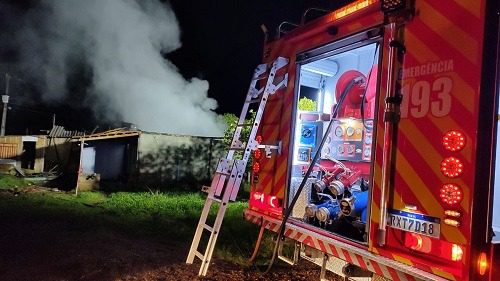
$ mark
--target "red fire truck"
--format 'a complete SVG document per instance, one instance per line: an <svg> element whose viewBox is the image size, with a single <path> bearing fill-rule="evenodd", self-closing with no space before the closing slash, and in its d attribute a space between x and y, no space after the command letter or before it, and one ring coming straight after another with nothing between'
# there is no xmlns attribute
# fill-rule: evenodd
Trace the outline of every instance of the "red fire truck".
<svg viewBox="0 0 500 281"><path fill-rule="evenodd" d="M222 206L214 226L206 226L206 219L201 219L188 259L190 264L197 255L208 266L217 234L227 201L234 200L247 159L253 157L249 206L244 215L247 220L279 234L278 244L285 238L296 241L295 261L299 256L322 266L322 277L326 269L354 280L500 280L500 185L495 178L500 154L497 150L499 75L499 2L495 0L405 0L359 0L298 27L265 44L263 67L257 69L244 108L245 113L254 99L260 101L249 141L239 141L245 117L240 118L231 149L244 151L242 160L233 160L233 151L220 161L205 207L216 200ZM211 234L207 252L198 252L198 244L204 228ZM259 80L261 74L268 74L264 80Z"/></svg>

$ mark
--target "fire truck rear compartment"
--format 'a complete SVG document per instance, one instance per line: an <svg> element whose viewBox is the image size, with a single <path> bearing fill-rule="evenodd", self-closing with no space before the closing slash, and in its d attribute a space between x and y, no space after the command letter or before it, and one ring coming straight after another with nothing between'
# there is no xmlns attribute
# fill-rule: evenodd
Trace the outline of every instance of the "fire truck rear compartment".
<svg viewBox="0 0 500 281"><path fill-rule="evenodd" d="M369 209L373 142L372 141L375 105L378 53L378 43L372 43L329 56L310 62L299 64L300 79L297 88L297 108L289 192L289 202L291 202L303 180L304 175L318 150L320 155L292 211L292 217L341 236L361 242L367 242L367 220ZM329 122L333 122L330 133L326 134ZM319 148L322 138L326 138L323 147ZM339 106L337 115L333 116L334 108Z"/></svg>

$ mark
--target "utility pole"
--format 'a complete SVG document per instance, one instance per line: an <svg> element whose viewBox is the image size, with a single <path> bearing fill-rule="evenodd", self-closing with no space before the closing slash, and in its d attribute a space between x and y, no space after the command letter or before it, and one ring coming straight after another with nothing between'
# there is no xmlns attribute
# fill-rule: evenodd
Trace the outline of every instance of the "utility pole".
<svg viewBox="0 0 500 281"><path fill-rule="evenodd" d="M4 95L2 95L3 109L2 115L0 132L0 136L5 136L5 129L7 114L8 106L7 106L9 99L9 84L11 76L7 73L5 75L6 86Z"/></svg>

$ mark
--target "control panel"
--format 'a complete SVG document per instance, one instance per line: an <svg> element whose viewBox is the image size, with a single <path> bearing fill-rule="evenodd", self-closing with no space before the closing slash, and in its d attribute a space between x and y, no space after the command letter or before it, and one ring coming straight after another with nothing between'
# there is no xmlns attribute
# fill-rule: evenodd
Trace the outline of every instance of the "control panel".
<svg viewBox="0 0 500 281"><path fill-rule="evenodd" d="M366 120L364 125L361 119L347 118L340 118L333 121L333 127L331 132L327 138L322 151L322 158L333 158L338 160L359 161L370 161L371 157L373 120Z"/></svg>

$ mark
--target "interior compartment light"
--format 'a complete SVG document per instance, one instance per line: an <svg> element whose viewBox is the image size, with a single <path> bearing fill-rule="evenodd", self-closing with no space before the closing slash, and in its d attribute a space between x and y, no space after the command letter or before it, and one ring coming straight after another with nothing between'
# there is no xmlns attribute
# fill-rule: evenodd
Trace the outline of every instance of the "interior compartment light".
<svg viewBox="0 0 500 281"><path fill-rule="evenodd" d="M485 252L481 252L478 258L477 265L478 272L480 275L484 275L486 272L488 268L488 263L487 256Z"/></svg>
<svg viewBox="0 0 500 281"><path fill-rule="evenodd" d="M443 220L443 223L447 225L449 225L454 227L458 227L460 226L460 222L454 219L448 218L447 218Z"/></svg>
<svg viewBox="0 0 500 281"><path fill-rule="evenodd" d="M448 204L449 205L454 205L460 202L461 202L463 193L461 189L458 185L449 183L451 184L447 184L443 185L440 191L440 197L443 202Z"/></svg>
<svg viewBox="0 0 500 281"><path fill-rule="evenodd" d="M459 151L464 148L465 144L465 139L464 134L458 131L452 130L453 131L449 131L444 134L442 142L445 149L455 152L455 151Z"/></svg>
<svg viewBox="0 0 500 281"><path fill-rule="evenodd" d="M457 177L462 174L463 170L463 165L460 159L453 157L446 157L441 163L441 172L446 176L450 178L454 178Z"/></svg>

